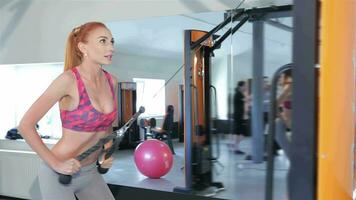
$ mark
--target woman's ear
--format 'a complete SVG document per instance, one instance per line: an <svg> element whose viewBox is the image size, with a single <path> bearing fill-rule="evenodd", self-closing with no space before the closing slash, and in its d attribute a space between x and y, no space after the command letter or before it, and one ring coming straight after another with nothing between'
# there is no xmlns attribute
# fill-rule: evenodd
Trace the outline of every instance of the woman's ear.
<svg viewBox="0 0 356 200"><path fill-rule="evenodd" d="M87 53L86 50L86 46L83 42L79 42L78 44L78 48L83 55L85 55Z"/></svg>

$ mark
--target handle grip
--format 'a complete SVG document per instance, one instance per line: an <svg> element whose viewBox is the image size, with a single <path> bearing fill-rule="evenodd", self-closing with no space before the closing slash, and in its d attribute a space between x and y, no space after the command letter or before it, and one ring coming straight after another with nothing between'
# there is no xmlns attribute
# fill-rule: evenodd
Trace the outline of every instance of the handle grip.
<svg viewBox="0 0 356 200"><path fill-rule="evenodd" d="M108 172L109 168L105 168L101 167L100 163L97 167L97 169L100 174L104 174Z"/></svg>
<svg viewBox="0 0 356 200"><path fill-rule="evenodd" d="M105 160L112 156L113 152L114 153L116 146L117 145L112 145L114 146L110 146L112 147L108 149L104 157ZM109 168L105 168L101 167L101 165L97 160L97 169L100 174L104 174L108 172Z"/></svg>
<svg viewBox="0 0 356 200"><path fill-rule="evenodd" d="M61 174L59 174L59 182L62 184L66 185L70 183L71 183L72 177L71 175Z"/></svg>

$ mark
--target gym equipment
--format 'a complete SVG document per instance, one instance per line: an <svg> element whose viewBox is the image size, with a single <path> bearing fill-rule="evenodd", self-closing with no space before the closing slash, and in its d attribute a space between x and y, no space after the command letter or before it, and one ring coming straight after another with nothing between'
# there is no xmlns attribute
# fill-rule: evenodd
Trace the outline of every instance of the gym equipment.
<svg viewBox="0 0 356 200"><path fill-rule="evenodd" d="M134 159L137 169L144 175L148 177L153 179L157 179L163 176L169 172L172 167L173 162L173 158L172 153L170 149L167 144L159 140L155 139L149 139L139 144L135 150L134 155Z"/></svg>
<svg viewBox="0 0 356 200"><path fill-rule="evenodd" d="M213 164L217 159L218 151L216 157L212 156L211 139L211 135L214 130L211 125L211 112L210 108L211 96L211 86L210 82L211 62L215 50L221 47L222 42L231 35L232 35L245 23L250 20L254 20L258 19L267 13L289 11L291 10L291 6L282 6L278 7L272 7L257 9L244 9L236 8L230 14L225 17L224 21L208 32L197 30L185 30L184 35L184 126L185 158L185 187L176 187L173 191L188 193L202 191L212 186L218 191L224 189L223 183L217 182L213 182L212 172ZM217 32L230 22L238 21L235 26L230 28L221 36L215 35Z"/></svg>
<svg viewBox="0 0 356 200"><path fill-rule="evenodd" d="M145 110L144 107L140 107L139 111L137 112L129 119L125 125L108 136L99 140L95 145L91 147L81 154L75 158L76 160L81 161L88 157L90 155L94 152L101 148L102 150L99 156L99 161L100 159L104 155L105 155L105 159L109 158L115 151L118 147L123 138L124 138L125 134L129 128L136 120L140 114L144 113ZM60 174L59 172L59 182L63 184L68 184L71 182L72 176L70 175ZM105 150L104 149L104 144L108 143L108 142L112 140L114 141L112 145L109 149ZM108 169L102 168L100 166L100 162L98 166L98 171L101 173L105 173L109 170Z"/></svg>
<svg viewBox="0 0 356 200"><path fill-rule="evenodd" d="M136 88L136 83L134 82L119 82L118 87L118 102L119 100L118 115L119 127L125 124L131 117L136 111L136 103L137 99ZM125 135L120 145L119 146L120 149L134 148L141 142L140 140L139 127L137 124L133 124L128 130L129 134Z"/></svg>
<svg viewBox="0 0 356 200"><path fill-rule="evenodd" d="M206 40L200 42L198 46L193 47L195 43L196 43L207 34L207 32L196 30L187 30L185 33L185 62L184 75L185 79L184 88L184 131L185 153L185 167L184 165L186 187L182 188L178 187L174 188L174 192L184 192L201 191L211 186L215 186L219 190L223 188L223 183L213 182L212 173L212 165L216 160L218 158L212 156L211 141L211 119L210 115L211 111L210 98L210 93L211 89L210 78L211 51L213 38L215 36L207 37Z"/></svg>
<svg viewBox="0 0 356 200"><path fill-rule="evenodd" d="M213 121L218 119L218 113L217 96L217 92L216 88L212 85L210 87L213 92L210 94L213 94L213 102L211 106L212 106L216 109L214 111L215 115L214 118L211 119L211 125L212 123L211 130L211 134L213 134L216 136L215 139L215 155L212 150L212 155L211 160L213 164L217 164L222 170L224 167L224 165L219 161L220 155L220 136L221 134L217 132L216 123ZM219 172L216 167L214 168L216 171L218 175L219 173Z"/></svg>
<svg viewBox="0 0 356 200"><path fill-rule="evenodd" d="M184 85L179 85L178 88L178 134L179 142L184 142L184 108Z"/></svg>
<svg viewBox="0 0 356 200"><path fill-rule="evenodd" d="M173 105L168 105L166 111L166 113L164 117L163 123L161 128L154 128L156 127L151 128L151 132L155 139L163 140L166 139L167 141L167 143L171 150L174 155L175 153L172 140L173 126L173 121L174 109Z"/></svg>
<svg viewBox="0 0 356 200"><path fill-rule="evenodd" d="M144 140L147 140L148 137L153 138L154 138L156 137L152 134L151 129L156 127L156 119L154 118L147 119L143 118L141 118L139 124L140 128L142 128L144 132Z"/></svg>

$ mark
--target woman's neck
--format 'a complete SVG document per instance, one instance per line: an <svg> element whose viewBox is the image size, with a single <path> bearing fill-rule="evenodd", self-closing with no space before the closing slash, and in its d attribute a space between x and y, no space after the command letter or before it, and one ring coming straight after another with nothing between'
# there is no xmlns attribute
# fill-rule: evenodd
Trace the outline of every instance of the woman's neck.
<svg viewBox="0 0 356 200"><path fill-rule="evenodd" d="M83 61L78 67L81 73L81 76L86 79L90 81L96 81L100 80L101 77L103 72L100 65L95 63L87 62Z"/></svg>

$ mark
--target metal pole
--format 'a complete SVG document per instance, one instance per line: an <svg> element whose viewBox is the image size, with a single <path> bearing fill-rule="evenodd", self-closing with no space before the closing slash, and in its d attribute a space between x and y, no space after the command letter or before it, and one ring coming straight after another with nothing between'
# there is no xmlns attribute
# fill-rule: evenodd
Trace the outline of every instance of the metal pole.
<svg viewBox="0 0 356 200"><path fill-rule="evenodd" d="M263 139L264 141L263 134L263 87L262 89L263 84L264 56L264 27L263 21L258 20L253 22L253 68L252 91L252 151L252 159L254 163L259 163L263 162Z"/></svg>

